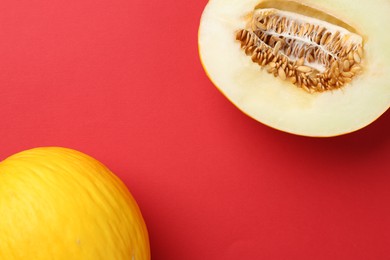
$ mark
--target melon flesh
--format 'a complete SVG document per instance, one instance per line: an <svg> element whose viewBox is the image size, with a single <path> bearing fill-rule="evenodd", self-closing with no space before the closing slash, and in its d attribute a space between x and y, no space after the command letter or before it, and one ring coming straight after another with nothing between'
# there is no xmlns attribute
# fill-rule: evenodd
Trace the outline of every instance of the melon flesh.
<svg viewBox="0 0 390 260"><path fill-rule="evenodd" d="M390 2L386 0L360 1L344 0L315 0L299 1L300 4L312 7L337 18L355 28L363 36L365 53L363 64L364 70L362 74L353 78L352 82L339 89L320 93L309 93L287 81L284 81L269 74L257 64L253 63L250 57L246 56L239 44L235 39L235 32L246 27L246 18L262 0L210 0L203 13L200 24L198 42L200 56L204 69L211 80L215 85L236 107L249 116L262 123L279 130L299 135L323 137L334 136L349 133L365 127L376 119L390 107L390 37L386 32L386 28L390 22Z"/></svg>

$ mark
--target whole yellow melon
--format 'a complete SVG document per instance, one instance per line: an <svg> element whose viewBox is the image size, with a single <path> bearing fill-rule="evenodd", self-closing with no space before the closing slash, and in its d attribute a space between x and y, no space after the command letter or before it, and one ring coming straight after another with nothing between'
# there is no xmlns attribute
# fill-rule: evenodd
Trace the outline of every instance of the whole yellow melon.
<svg viewBox="0 0 390 260"><path fill-rule="evenodd" d="M145 260L150 259L150 250L147 231L143 218L135 200L122 182L107 168L101 163L87 155L74 150L56 147L45 147L32 149L15 154L0 163L0 258L9 260L16 259L91 259L95 260L102 259L108 260L112 259Z"/></svg>

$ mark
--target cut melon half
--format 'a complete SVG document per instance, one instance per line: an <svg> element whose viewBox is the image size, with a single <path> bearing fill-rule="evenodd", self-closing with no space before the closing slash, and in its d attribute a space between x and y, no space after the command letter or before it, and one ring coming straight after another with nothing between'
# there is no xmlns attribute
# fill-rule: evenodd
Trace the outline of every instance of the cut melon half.
<svg viewBox="0 0 390 260"><path fill-rule="evenodd" d="M386 0L358 1L348 0L312 0L300 1L270 0L210 0L205 8L201 18L198 39L199 52L202 64L207 74L216 87L237 107L247 115L264 124L279 130L299 135L325 137L340 135L352 132L367 126L385 112L390 107L390 35L385 31L390 22L390 2Z"/></svg>

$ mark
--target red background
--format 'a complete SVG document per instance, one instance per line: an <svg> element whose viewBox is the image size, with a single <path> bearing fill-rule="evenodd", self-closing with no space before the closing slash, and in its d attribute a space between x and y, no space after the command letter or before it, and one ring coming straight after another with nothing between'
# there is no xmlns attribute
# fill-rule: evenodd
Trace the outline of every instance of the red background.
<svg viewBox="0 0 390 260"><path fill-rule="evenodd" d="M220 259L390 259L390 162L389 144L390 116L388 112L369 127L350 135L325 139L305 138L276 131L252 120L232 106L206 77L198 58L197 31L201 12L208 1L110 0L1 0L0 5L0 83L1 95L0 110L1 126L0 157L4 158L16 152L38 146L65 146L86 152L109 166L127 185L139 203L149 229L153 259L183 260Z"/></svg>

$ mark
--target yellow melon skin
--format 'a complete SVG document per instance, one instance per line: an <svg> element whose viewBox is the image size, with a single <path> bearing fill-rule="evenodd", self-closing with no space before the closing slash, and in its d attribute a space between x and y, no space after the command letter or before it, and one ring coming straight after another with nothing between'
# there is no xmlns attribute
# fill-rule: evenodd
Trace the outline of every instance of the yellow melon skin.
<svg viewBox="0 0 390 260"><path fill-rule="evenodd" d="M32 149L15 154L0 163L0 258L9 260L18 259L64 259L119 260L123 259L150 260L150 253L148 234L143 218L135 200L122 182L107 168L102 164L89 156L74 150L56 147L45 147Z"/></svg>
<svg viewBox="0 0 390 260"><path fill-rule="evenodd" d="M385 28L390 22L390 1L386 0L359 1L349 0L296 0L301 4L314 8L337 18L352 26L363 36L365 43L364 47L365 55L363 62L364 72L347 85L337 90L311 94L306 92L287 81L283 81L268 73L257 64L253 63L240 47L240 43L235 40L235 32L247 26L247 17L262 0L210 0L205 8L201 18L198 35L198 43L200 58L207 75L222 94L244 113L256 120L273 128L286 132L299 135L317 137L325 137L336 136L356 131L370 124L383 114L390 106L390 37Z"/></svg>

